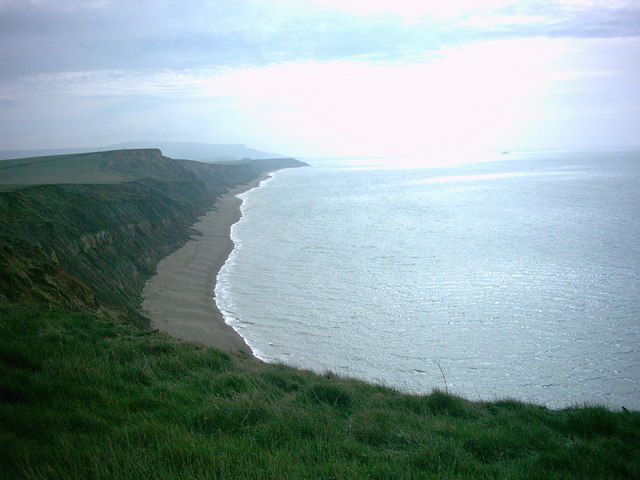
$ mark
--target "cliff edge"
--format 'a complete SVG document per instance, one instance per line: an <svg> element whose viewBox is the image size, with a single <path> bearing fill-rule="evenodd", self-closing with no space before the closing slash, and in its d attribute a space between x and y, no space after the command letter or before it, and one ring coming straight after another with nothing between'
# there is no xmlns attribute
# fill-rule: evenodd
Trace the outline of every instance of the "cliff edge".
<svg viewBox="0 0 640 480"><path fill-rule="evenodd" d="M294 159L285 158L211 164L165 157L158 149L140 149L8 160L0 162L0 302L43 304L68 308L103 310L141 322L145 321L139 313L140 294L145 282L153 273L159 260L181 246L190 236L190 226L212 206L217 197L236 186L248 183L269 171L306 165Z"/></svg>

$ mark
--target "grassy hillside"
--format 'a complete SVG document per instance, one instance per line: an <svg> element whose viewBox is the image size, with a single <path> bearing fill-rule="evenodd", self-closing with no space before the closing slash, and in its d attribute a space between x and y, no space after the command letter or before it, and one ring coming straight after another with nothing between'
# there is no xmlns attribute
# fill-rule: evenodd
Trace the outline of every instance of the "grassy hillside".
<svg viewBox="0 0 640 480"><path fill-rule="evenodd" d="M129 159L133 161L140 161L142 155L149 160L154 156L158 157L159 151L150 150L145 152L124 150L112 152L99 152L71 155L60 155L17 159L0 161L0 183L4 190L12 190L27 185L58 184L105 184L136 180L137 176L123 169L113 168L115 161L125 165Z"/></svg>
<svg viewBox="0 0 640 480"><path fill-rule="evenodd" d="M23 307L0 309L0 478L15 479L364 479L640 479L640 413L614 413L601 408L579 408L554 411L513 401L473 403L439 391L426 396L405 395L390 389L276 365L269 365L181 342L104 317Z"/></svg>
<svg viewBox="0 0 640 480"><path fill-rule="evenodd" d="M12 186L0 194L0 479L6 479L415 479L640 479L640 412L613 412L593 406L554 411L510 400L473 403L438 390L427 396L408 395L381 386L264 363L251 358L185 343L145 328L135 312L142 284L160 257L186 240L190 223L209 206L220 192L272 168L300 165L290 160L252 162L247 164L202 166L196 162L178 162L144 150L139 156L117 153L93 158L86 172L100 171L121 179L116 183Z"/></svg>
<svg viewBox="0 0 640 480"><path fill-rule="evenodd" d="M254 173L270 163L291 159L264 159L240 162L209 164L196 161L176 160L163 156L159 149L133 149L24 158L0 161L0 191L6 191L32 185L75 184L112 184L147 179L172 182L181 181L191 181L199 177L213 177L224 182L238 180L250 173Z"/></svg>

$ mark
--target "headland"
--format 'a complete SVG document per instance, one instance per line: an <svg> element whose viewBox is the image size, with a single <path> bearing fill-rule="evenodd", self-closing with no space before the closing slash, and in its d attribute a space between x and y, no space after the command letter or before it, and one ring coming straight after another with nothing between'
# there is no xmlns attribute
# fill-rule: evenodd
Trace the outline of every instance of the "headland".
<svg viewBox="0 0 640 480"><path fill-rule="evenodd" d="M151 322L141 314L142 292L148 279L154 275L160 261L159 276L149 284L146 307L152 316L151 323L181 338L229 350L250 350L224 321L210 298L215 275L233 247L229 234L231 224L238 220L240 200L234 195L251 186L270 171L307 165L292 158L265 159L208 163L164 157L159 149L141 149L35 157L0 161L0 262L5 274L0 277L0 300L106 312L144 326Z"/></svg>

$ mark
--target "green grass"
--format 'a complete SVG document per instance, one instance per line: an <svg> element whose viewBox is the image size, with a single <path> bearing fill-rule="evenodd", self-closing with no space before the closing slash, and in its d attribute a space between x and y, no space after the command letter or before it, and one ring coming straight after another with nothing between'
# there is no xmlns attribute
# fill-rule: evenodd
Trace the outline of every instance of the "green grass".
<svg viewBox="0 0 640 480"><path fill-rule="evenodd" d="M17 185L88 183L107 184L136 180L134 176L104 166L116 152L97 152L93 153L49 156L0 161L0 190L6 191L15 189Z"/></svg>
<svg viewBox="0 0 640 480"><path fill-rule="evenodd" d="M266 365L251 359L189 344L104 317L29 307L0 308L0 479L229 479L557 479L640 478L640 413L633 412L615 413L596 406L555 411L510 400L488 403L471 402L440 391L425 396L407 395L394 390L332 375L320 375L279 365Z"/></svg>

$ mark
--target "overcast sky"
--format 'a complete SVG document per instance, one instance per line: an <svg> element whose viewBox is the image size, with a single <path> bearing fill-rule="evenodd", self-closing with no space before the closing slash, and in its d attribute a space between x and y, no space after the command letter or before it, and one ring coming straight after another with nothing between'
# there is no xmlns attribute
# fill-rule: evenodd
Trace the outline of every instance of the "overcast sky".
<svg viewBox="0 0 640 480"><path fill-rule="evenodd" d="M198 141L208 143L244 143L263 150L303 156L410 153L449 150L512 150L538 148L640 147L640 1L636 0L405 0L0 0L0 150L96 146L135 140Z"/></svg>

